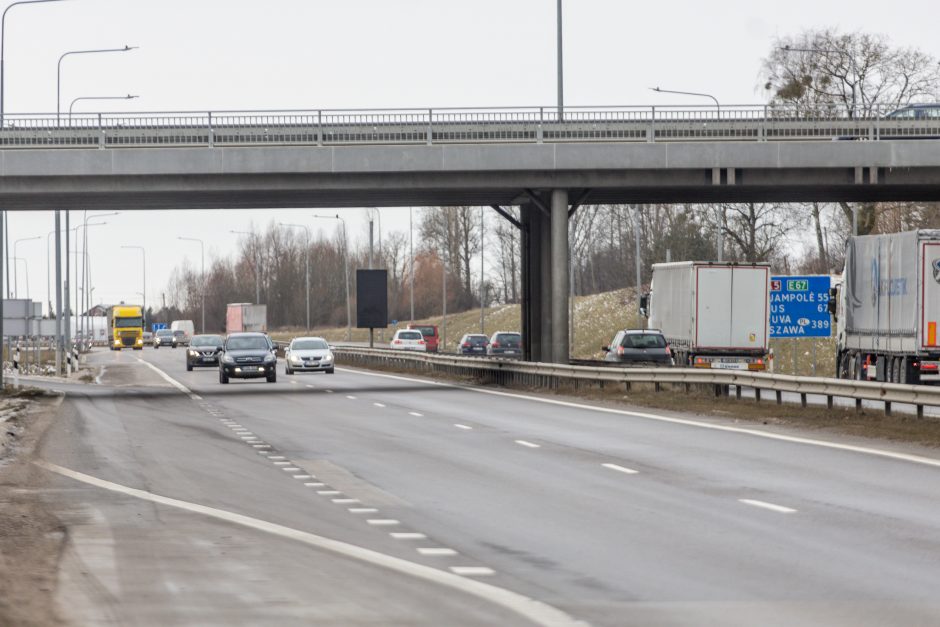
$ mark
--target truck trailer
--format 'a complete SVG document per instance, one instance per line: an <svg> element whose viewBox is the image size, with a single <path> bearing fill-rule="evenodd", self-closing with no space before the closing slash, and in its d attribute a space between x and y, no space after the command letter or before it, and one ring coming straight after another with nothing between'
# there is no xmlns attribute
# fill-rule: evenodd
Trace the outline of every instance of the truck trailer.
<svg viewBox="0 0 940 627"><path fill-rule="evenodd" d="M847 246L845 267L841 283L831 291L830 310L834 318L837 342L836 375L841 378L913 384L940 382L940 346L936 329L940 321L940 230L920 230L898 233L850 237Z"/></svg>
<svg viewBox="0 0 940 627"><path fill-rule="evenodd" d="M740 370L765 370L769 343L769 303L770 269L769 264L744 264L713 262L677 262L654 264L650 293L641 302L641 307L649 316L649 326L662 331L674 354L677 366Z"/></svg>
<svg viewBox="0 0 940 627"><path fill-rule="evenodd" d="M266 305L261 305L249 303L229 303L227 306L226 323L226 333L245 332L267 332L266 309Z"/></svg>

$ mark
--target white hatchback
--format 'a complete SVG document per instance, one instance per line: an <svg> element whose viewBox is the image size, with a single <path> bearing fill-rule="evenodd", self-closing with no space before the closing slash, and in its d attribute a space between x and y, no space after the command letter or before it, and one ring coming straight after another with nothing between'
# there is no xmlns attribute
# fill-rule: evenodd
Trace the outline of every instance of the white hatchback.
<svg viewBox="0 0 940 627"><path fill-rule="evenodd" d="M417 330L411 330L401 329L396 331L390 343L391 350L399 350L425 352L427 351L427 344L421 332Z"/></svg>

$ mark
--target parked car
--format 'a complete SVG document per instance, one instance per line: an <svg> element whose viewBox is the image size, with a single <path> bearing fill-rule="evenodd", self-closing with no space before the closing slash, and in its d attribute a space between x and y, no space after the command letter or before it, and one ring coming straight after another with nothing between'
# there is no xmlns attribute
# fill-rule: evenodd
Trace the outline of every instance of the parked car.
<svg viewBox="0 0 940 627"><path fill-rule="evenodd" d="M160 329L154 334L153 343L154 348L158 349L162 346L170 346L175 347L173 336L173 331L169 329Z"/></svg>
<svg viewBox="0 0 940 627"><path fill-rule="evenodd" d="M192 371L194 367L203 366L219 366L219 356L222 350L224 342L223 338L219 335L197 335L192 338L186 354L186 365L187 371Z"/></svg>
<svg viewBox="0 0 940 627"><path fill-rule="evenodd" d="M483 334L466 334L461 338L456 351L458 355L485 355L487 352L487 347L489 343L489 338Z"/></svg>
<svg viewBox="0 0 940 627"><path fill-rule="evenodd" d="M178 346L188 346L190 342L191 336L187 334L186 330L172 330L173 338L173 348L176 348Z"/></svg>
<svg viewBox="0 0 940 627"><path fill-rule="evenodd" d="M428 352L428 345L421 331L417 330L399 329L395 333L390 343L391 350L398 350Z"/></svg>
<svg viewBox="0 0 940 627"><path fill-rule="evenodd" d="M143 345L152 345L153 343L154 334L152 332L144 331L143 334Z"/></svg>
<svg viewBox="0 0 940 627"><path fill-rule="evenodd" d="M486 350L487 355L500 357L513 358L521 358L522 352L522 341L521 334L516 332L496 332L491 337Z"/></svg>
<svg viewBox="0 0 940 627"><path fill-rule="evenodd" d="M438 327L435 325L425 325L409 324L406 329L420 331L426 343L426 352L438 352L439 348L439 337Z"/></svg>
<svg viewBox="0 0 940 627"><path fill-rule="evenodd" d="M675 365L672 353L662 332L654 329L625 329L618 332L609 345L601 348L605 353L604 361L631 364L669 365Z"/></svg>
<svg viewBox="0 0 940 627"><path fill-rule="evenodd" d="M334 361L334 356L327 341L319 337L301 337L294 338L285 350L285 374L292 375L296 372L323 372L333 375L335 366Z"/></svg>
<svg viewBox="0 0 940 627"><path fill-rule="evenodd" d="M270 339L263 333L233 333L226 338L220 355L219 368L219 379L221 384L228 384L230 378L256 378L265 377L268 383L276 383L276 355L272 348Z"/></svg>

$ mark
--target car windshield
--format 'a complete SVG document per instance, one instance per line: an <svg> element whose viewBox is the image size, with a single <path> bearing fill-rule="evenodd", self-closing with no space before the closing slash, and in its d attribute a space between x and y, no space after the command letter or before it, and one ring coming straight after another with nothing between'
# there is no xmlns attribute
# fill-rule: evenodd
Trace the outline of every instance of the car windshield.
<svg viewBox="0 0 940 627"><path fill-rule="evenodd" d="M434 326L423 326L419 327L414 327L414 329L420 332L424 336L428 336L432 337L436 335L436 330Z"/></svg>
<svg viewBox="0 0 940 627"><path fill-rule="evenodd" d="M176 330L172 332L174 336L179 337L181 337L185 336L185 331L180 330Z"/></svg>
<svg viewBox="0 0 940 627"><path fill-rule="evenodd" d="M666 342L663 336L657 333L652 333L648 334L626 334L620 346L627 348L642 349L653 348L666 348Z"/></svg>
<svg viewBox="0 0 940 627"><path fill-rule="evenodd" d="M117 317L114 321L114 326L118 328L140 327L144 325L141 317Z"/></svg>
<svg viewBox="0 0 940 627"><path fill-rule="evenodd" d="M169 330L158 330L155 334L159 337L165 337L172 336L173 332Z"/></svg>
<svg viewBox="0 0 940 627"><path fill-rule="evenodd" d="M319 350L328 349L329 347L326 341L317 339L311 340L296 340L292 342L291 347L292 350Z"/></svg>
<svg viewBox="0 0 940 627"><path fill-rule="evenodd" d="M215 335L197 335L192 338L191 345L196 346L217 346L222 345L223 342L221 336Z"/></svg>
<svg viewBox="0 0 940 627"><path fill-rule="evenodd" d="M244 336L240 337L229 337L225 345L226 350L264 350L269 349L269 345L265 337L261 336Z"/></svg>
<svg viewBox="0 0 940 627"><path fill-rule="evenodd" d="M411 340L418 340L422 339L422 334L417 331L401 331L398 335L398 339Z"/></svg>

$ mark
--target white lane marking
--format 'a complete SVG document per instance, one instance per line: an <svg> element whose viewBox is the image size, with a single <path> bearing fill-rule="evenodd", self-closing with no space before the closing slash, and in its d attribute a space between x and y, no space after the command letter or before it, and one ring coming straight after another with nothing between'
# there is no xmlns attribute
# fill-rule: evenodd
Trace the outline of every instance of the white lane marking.
<svg viewBox="0 0 940 627"><path fill-rule="evenodd" d="M358 514L373 513L377 513L379 510L375 508L361 507L355 507L351 508L347 508L350 513Z"/></svg>
<svg viewBox="0 0 940 627"><path fill-rule="evenodd" d="M308 474L298 474L293 476L294 479L303 480L309 479L313 478L313 476Z"/></svg>
<svg viewBox="0 0 940 627"><path fill-rule="evenodd" d="M471 430L474 428L472 427L467 425L456 423L453 425L457 428L465 430Z"/></svg>
<svg viewBox="0 0 940 627"><path fill-rule="evenodd" d="M400 524L399 520L391 519L368 519L367 522L368 524L378 526L391 526Z"/></svg>
<svg viewBox="0 0 940 627"><path fill-rule="evenodd" d="M330 389L326 389L325 392L330 394L334 393L334 391Z"/></svg>
<svg viewBox="0 0 940 627"><path fill-rule="evenodd" d="M196 400L200 401L204 399L200 396L196 394L192 394L189 396L195 400Z"/></svg>
<svg viewBox="0 0 940 627"><path fill-rule="evenodd" d="M84 483L144 500L206 516L299 542L396 572L442 585L477 597L510 610L541 626L550 627L576 626L582 627L586 624L547 604L512 591L466 578L444 571L380 553L354 545L240 514L154 494L103 480L40 460L34 463L50 471Z"/></svg>
<svg viewBox="0 0 940 627"><path fill-rule="evenodd" d="M381 403L375 402L373 404L375 407L384 408L386 407L386 405Z"/></svg>
<svg viewBox="0 0 940 627"><path fill-rule="evenodd" d="M309 384L308 384L304 387L309 388L313 388L316 386Z"/></svg>
<svg viewBox="0 0 940 627"><path fill-rule="evenodd" d="M422 547L416 549L419 554L427 556L447 556L456 555L457 551L449 548L427 547Z"/></svg>
<svg viewBox="0 0 940 627"><path fill-rule="evenodd" d="M621 466L616 464L610 463L603 463L602 466L609 469L623 473L628 474L638 474L639 471Z"/></svg>
<svg viewBox="0 0 940 627"><path fill-rule="evenodd" d="M256 438L258 437L251 435L253 436L240 436L240 439L249 441L252 440L257 440L260 438Z"/></svg>
<svg viewBox="0 0 940 627"><path fill-rule="evenodd" d="M881 457L940 468L940 459L902 453L881 449L857 446L797 436L792 436L767 432L755 429L707 423L694 420L670 417L656 414L589 405L567 401L452 384L438 381L348 369L339 367L340 371L363 376L379 377L459 389L476 393L492 395L616 415L626 416L693 427L741 434L768 439Z"/></svg>
<svg viewBox="0 0 940 627"><path fill-rule="evenodd" d="M271 448L271 445L265 444L254 444L253 447L256 448ZM265 452L259 451L259 453L263 453Z"/></svg>
<svg viewBox="0 0 940 627"><path fill-rule="evenodd" d="M293 380L290 382L295 385L298 385L299 383L299 381Z"/></svg>
<svg viewBox="0 0 940 627"><path fill-rule="evenodd" d="M538 448L542 447L538 444L537 444L523 440L515 440L515 444L516 443L522 446L530 448Z"/></svg>
<svg viewBox="0 0 940 627"><path fill-rule="evenodd" d="M409 411L409 415L417 417L423 417L423 414L416 412L412 412L414 411L410 412Z"/></svg>
<svg viewBox="0 0 940 627"><path fill-rule="evenodd" d="M331 499L333 503L340 504L348 504L359 503L360 501L359 499L351 498L335 498Z"/></svg>
<svg viewBox="0 0 940 627"><path fill-rule="evenodd" d="M280 466L290 465L289 464L291 463L288 461L276 461L272 463L275 465Z"/></svg>
<svg viewBox="0 0 940 627"><path fill-rule="evenodd" d="M292 473L300 471L300 468L294 467L282 467L281 470L286 472L290 472Z"/></svg>
<svg viewBox="0 0 940 627"><path fill-rule="evenodd" d="M473 566L456 566L448 568L450 571L458 575L465 576L490 576L495 574L495 572L492 568Z"/></svg>
<svg viewBox="0 0 940 627"><path fill-rule="evenodd" d="M791 508L753 499L739 499L739 502L753 506L766 509L780 513L784 513L787 514L796 512L797 510Z"/></svg>
<svg viewBox="0 0 940 627"><path fill-rule="evenodd" d="M347 395L346 398L352 400L356 400L356 397L351 395Z"/></svg>
<svg viewBox="0 0 940 627"><path fill-rule="evenodd" d="M201 400L200 398L184 385L170 376L161 369L137 356L137 360L154 371L165 380L182 392L190 396L194 400Z"/></svg>
<svg viewBox="0 0 940 627"><path fill-rule="evenodd" d="M283 456L275 455L269 455L268 458L272 460L282 460L287 459Z"/></svg>
<svg viewBox="0 0 940 627"><path fill-rule="evenodd" d="M342 492L335 490L321 490L316 492L318 495L329 496L334 496L342 494Z"/></svg>
<svg viewBox="0 0 940 627"><path fill-rule="evenodd" d="M307 487L321 487L325 486L325 484L320 482L307 482L303 484Z"/></svg>
<svg viewBox="0 0 940 627"><path fill-rule="evenodd" d="M422 533L412 532L393 532L389 535L395 539L426 539L426 535Z"/></svg>

